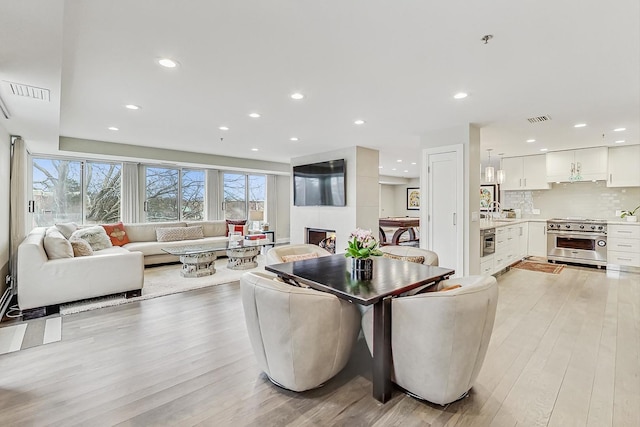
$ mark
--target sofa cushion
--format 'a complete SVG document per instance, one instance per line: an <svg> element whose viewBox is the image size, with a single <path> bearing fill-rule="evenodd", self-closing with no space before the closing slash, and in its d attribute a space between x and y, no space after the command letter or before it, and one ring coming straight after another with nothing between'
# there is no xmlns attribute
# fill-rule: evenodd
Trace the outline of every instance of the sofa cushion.
<svg viewBox="0 0 640 427"><path fill-rule="evenodd" d="M119 222L114 224L103 224L102 226L109 237L113 246L121 246L130 242L124 226L122 222Z"/></svg>
<svg viewBox="0 0 640 427"><path fill-rule="evenodd" d="M102 226L97 225L77 230L72 234L71 239L83 239L87 241L90 245L93 251L97 251L108 248L112 247L111 241L105 230Z"/></svg>
<svg viewBox="0 0 640 427"><path fill-rule="evenodd" d="M77 257L86 256L90 256L94 254L94 252L90 244L86 240L78 238L70 239L70 243L72 247L74 256Z"/></svg>
<svg viewBox="0 0 640 427"><path fill-rule="evenodd" d="M157 228L178 227L186 227L186 222L158 222L156 223L130 223L124 224L125 229L131 243L132 242L153 242L157 241L156 230Z"/></svg>
<svg viewBox="0 0 640 427"><path fill-rule="evenodd" d="M77 230L78 229L78 225L76 223L72 222L67 222L69 223L56 223L55 226L62 234L66 239L69 239L73 232Z"/></svg>
<svg viewBox="0 0 640 427"><path fill-rule="evenodd" d="M195 226L191 227L177 227L157 228L156 230L157 242L166 242L187 240L200 239L204 238L203 230L201 226Z"/></svg>
<svg viewBox="0 0 640 427"><path fill-rule="evenodd" d="M50 260L66 258L73 258L74 256L72 245L56 227L50 227L46 232L43 245L48 258Z"/></svg>
<svg viewBox="0 0 640 427"><path fill-rule="evenodd" d="M226 221L222 220L217 220L215 221L210 221L188 222L185 224L188 226L202 226L204 235L206 237L215 237L219 236L226 237L228 230Z"/></svg>
<svg viewBox="0 0 640 427"><path fill-rule="evenodd" d="M174 257L161 249L165 248L194 245L219 244L221 252L225 252L226 248L227 237L209 237L202 239L167 242L130 242L123 247L127 250L132 251L142 252L145 257L152 256L163 255L169 258Z"/></svg>

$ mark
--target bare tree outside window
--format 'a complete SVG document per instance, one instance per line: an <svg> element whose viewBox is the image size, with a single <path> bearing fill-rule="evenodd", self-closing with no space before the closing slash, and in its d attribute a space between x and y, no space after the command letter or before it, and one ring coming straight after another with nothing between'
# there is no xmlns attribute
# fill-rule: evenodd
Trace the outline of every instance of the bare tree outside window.
<svg viewBox="0 0 640 427"><path fill-rule="evenodd" d="M92 162L87 162L85 175L86 179L85 204L86 208L85 223L96 224L112 223L120 220L121 192L121 164L116 164Z"/></svg>
<svg viewBox="0 0 640 427"><path fill-rule="evenodd" d="M178 195L179 173L179 169L174 169L151 167L146 167L146 220L150 222L175 221L179 219L178 204Z"/></svg>
<svg viewBox="0 0 640 427"><path fill-rule="evenodd" d="M188 170L184 169L182 172L181 190L182 196L182 202L181 206L182 220L189 220L193 221L200 220L204 220L204 211L205 175L205 170Z"/></svg>

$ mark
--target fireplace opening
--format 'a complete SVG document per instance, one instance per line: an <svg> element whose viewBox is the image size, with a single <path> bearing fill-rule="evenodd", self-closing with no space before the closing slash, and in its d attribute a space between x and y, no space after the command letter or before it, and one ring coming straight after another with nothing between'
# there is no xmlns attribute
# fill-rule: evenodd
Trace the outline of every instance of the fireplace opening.
<svg viewBox="0 0 640 427"><path fill-rule="evenodd" d="M306 228L305 243L317 245L325 249L331 253L335 254L335 230L322 229L314 228Z"/></svg>

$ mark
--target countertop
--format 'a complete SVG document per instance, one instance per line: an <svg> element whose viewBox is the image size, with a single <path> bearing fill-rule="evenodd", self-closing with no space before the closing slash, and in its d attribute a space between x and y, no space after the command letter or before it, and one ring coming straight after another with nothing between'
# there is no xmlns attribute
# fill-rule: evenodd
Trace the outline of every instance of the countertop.
<svg viewBox="0 0 640 427"><path fill-rule="evenodd" d="M522 218L518 219L511 219L489 220L484 219L480 220L480 231L492 228L496 228L518 224L528 222L542 222L546 223L547 218ZM640 226L640 222L631 222L624 220L607 220L607 224L610 225L614 224L617 225L623 225Z"/></svg>

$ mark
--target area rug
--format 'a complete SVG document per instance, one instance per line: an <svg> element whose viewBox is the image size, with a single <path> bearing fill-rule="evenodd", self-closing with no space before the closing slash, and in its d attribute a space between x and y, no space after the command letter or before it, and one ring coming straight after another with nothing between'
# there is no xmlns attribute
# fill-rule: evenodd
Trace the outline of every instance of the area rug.
<svg viewBox="0 0 640 427"><path fill-rule="evenodd" d="M563 264L552 264L540 262L522 261L512 266L515 268L539 272L555 274L559 274L564 269L565 265Z"/></svg>
<svg viewBox="0 0 640 427"><path fill-rule="evenodd" d="M248 271L264 271L264 255L258 255L258 267L248 270L232 270L227 268L227 257L221 258L215 261L216 274L197 278L185 278L180 275L181 264L174 264L145 268L144 275L144 284L141 296L127 299L124 294L120 294L74 302L60 306L60 315L66 315L101 308L119 305L135 301L139 301L216 285L238 281L243 274Z"/></svg>

